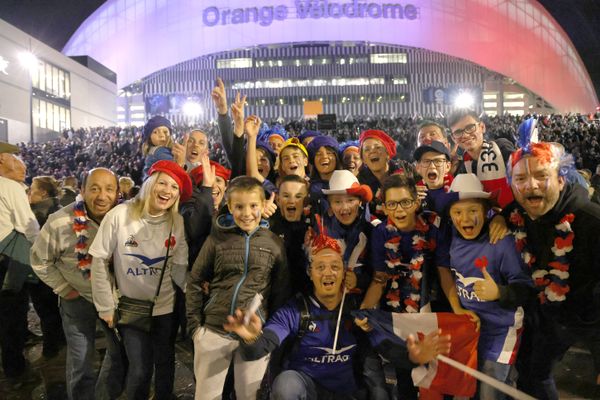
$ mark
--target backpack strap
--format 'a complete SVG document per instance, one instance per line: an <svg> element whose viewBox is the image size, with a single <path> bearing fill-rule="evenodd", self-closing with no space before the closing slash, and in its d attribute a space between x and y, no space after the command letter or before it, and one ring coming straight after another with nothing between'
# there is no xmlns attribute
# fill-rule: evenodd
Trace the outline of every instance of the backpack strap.
<svg viewBox="0 0 600 400"><path fill-rule="evenodd" d="M308 302L304 294L299 292L295 295L297 302L300 307L300 322L296 340L299 341L307 332L312 318L309 309Z"/></svg>

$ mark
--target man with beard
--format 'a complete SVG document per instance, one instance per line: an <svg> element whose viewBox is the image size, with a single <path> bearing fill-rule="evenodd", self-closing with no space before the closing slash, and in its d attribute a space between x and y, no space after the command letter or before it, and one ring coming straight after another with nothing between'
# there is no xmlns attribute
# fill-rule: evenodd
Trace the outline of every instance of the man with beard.
<svg viewBox="0 0 600 400"><path fill-rule="evenodd" d="M516 245L534 278L536 299L526 310L526 318L522 351L518 366L522 388L537 398L548 399L558 399L558 394L551 370L575 341L584 340L591 344L597 375L600 370L600 259L597 254L600 243L598 233L600 229L600 207L589 201L587 191L582 186L568 182L568 173L574 169L572 157L566 153L561 145L553 143L532 143L514 152L509 160L508 174L517 204L509 219L515 234Z"/></svg>

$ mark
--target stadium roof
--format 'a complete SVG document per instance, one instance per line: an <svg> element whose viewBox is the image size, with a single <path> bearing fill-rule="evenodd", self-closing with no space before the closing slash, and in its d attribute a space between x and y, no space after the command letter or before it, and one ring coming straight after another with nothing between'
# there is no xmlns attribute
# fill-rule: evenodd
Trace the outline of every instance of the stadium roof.
<svg viewBox="0 0 600 400"><path fill-rule="evenodd" d="M381 32L386 21L382 19L345 24L343 19L313 20L310 29L298 24L298 18L290 18L283 29L280 20L266 26L248 24L208 27L202 25L203 10L218 4L219 10L252 7L249 1L135 0L108 0L84 21L64 49L67 54L79 55L85 52L117 72L120 87L159 69L208 53L256 44L267 35L274 42L322 40L362 40L422 47L470 60L510 77L542 96L561 111L587 111L598 102L589 77L580 59L580 53L596 81L596 87L600 88L600 38L599 32L600 5L592 0L566 2L558 0L511 0L463 0L457 1L417 0L399 3L403 5L414 4L419 10L417 21L404 21L391 31ZM31 0L22 10L30 21L35 20L36 2L60 9L60 25L63 31L73 31L67 25L80 22L86 11L98 5L102 1ZM19 8L13 4L5 4L0 11L0 16L17 25L8 15ZM292 9L294 2L283 0L278 2L266 1L256 2L257 6L287 4ZM52 21L51 13L44 13L45 22ZM52 32L37 32L44 37ZM571 41L562 28L570 32ZM339 3L347 3L353 0L344 0ZM185 32L187 37L178 36Z"/></svg>

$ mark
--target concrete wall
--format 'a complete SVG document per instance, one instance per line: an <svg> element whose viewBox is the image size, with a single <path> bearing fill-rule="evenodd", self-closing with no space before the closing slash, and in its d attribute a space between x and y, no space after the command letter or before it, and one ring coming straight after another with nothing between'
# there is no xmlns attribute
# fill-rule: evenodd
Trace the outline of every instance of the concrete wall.
<svg viewBox="0 0 600 400"><path fill-rule="evenodd" d="M116 108L117 88L115 84L28 35L0 19L0 117L8 120L8 140L12 143L30 141L30 82L29 73L21 65L19 61L19 54L26 52L31 52L41 59L69 72L71 81L71 126L76 129L81 127L98 126L111 126L116 124ZM34 134L34 141L40 141L50 139L58 134Z"/></svg>

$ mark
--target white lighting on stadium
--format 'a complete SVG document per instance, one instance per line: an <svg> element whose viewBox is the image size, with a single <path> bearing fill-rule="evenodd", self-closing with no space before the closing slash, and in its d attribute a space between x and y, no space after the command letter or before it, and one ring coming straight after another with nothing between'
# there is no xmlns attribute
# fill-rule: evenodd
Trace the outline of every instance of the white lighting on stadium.
<svg viewBox="0 0 600 400"><path fill-rule="evenodd" d="M33 53L29 52L23 52L18 55L18 57L19 61L23 68L27 69L28 71L32 72L36 70L38 66L38 59Z"/></svg>
<svg viewBox="0 0 600 400"><path fill-rule="evenodd" d="M192 101L188 101L183 104L182 108L183 114L189 117L196 117L202 114L202 107L199 103Z"/></svg>
<svg viewBox="0 0 600 400"><path fill-rule="evenodd" d="M455 97L454 102L455 107L460 108L469 108L473 106L474 104L474 99L473 95L467 92L463 91L462 91Z"/></svg>

